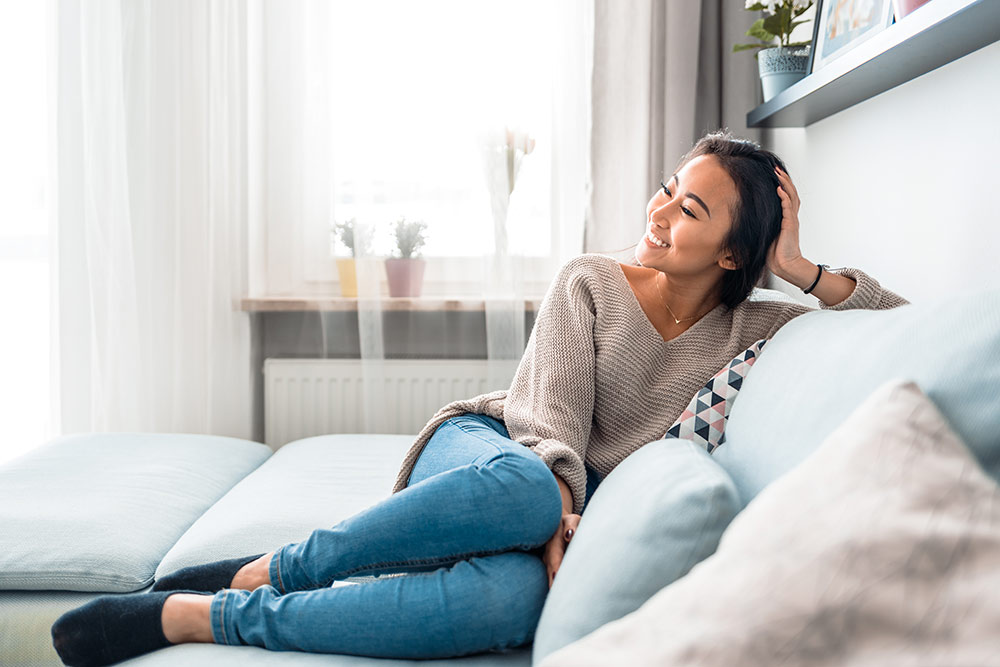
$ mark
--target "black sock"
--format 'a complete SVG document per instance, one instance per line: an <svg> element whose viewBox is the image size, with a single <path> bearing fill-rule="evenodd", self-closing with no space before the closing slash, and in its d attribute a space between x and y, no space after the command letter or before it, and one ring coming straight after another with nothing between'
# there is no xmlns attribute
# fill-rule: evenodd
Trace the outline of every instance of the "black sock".
<svg viewBox="0 0 1000 667"><path fill-rule="evenodd" d="M74 667L98 667L114 663L171 645L162 632L162 608L167 597L175 593L200 593L200 591L184 591L103 596L64 614L51 626L53 645L64 664Z"/></svg>
<svg viewBox="0 0 1000 667"><path fill-rule="evenodd" d="M154 592L184 589L193 589L198 591L215 592L230 587L233 578L244 565L259 558L265 554L259 554L252 556L216 561L210 563L183 568L156 581L151 590Z"/></svg>

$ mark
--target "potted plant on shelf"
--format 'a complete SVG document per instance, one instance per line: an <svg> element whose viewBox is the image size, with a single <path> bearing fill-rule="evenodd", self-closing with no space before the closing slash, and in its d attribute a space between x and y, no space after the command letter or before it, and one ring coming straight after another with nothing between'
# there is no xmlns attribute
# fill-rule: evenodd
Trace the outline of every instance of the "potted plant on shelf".
<svg viewBox="0 0 1000 667"><path fill-rule="evenodd" d="M795 20L813 6L813 0L746 0L745 8L750 11L763 11L770 15L756 20L745 34L760 39L760 43L734 45L733 52L757 48L758 67L761 79L764 102L807 75L810 41L791 42L791 34L795 28L809 20Z"/></svg>
<svg viewBox="0 0 1000 667"><path fill-rule="evenodd" d="M351 256L346 258L342 257L336 258L336 262L340 284L341 295L345 297L357 297L357 287L355 259L359 254L368 254L372 238L372 230L358 223L354 217L343 223L335 223L334 229L341 241L350 252Z"/></svg>
<svg viewBox="0 0 1000 667"><path fill-rule="evenodd" d="M393 228L398 253L398 257L387 258L385 263L390 297L420 297L425 265L425 260L417 256L425 241L426 224L421 221L406 221L404 216L394 223Z"/></svg>

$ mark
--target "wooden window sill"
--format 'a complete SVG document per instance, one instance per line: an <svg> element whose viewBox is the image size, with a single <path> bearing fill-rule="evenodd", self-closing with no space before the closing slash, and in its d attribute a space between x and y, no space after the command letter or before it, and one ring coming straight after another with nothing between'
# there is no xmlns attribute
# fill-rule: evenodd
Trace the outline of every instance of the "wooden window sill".
<svg viewBox="0 0 1000 667"><path fill-rule="evenodd" d="M264 296L260 297L246 297L241 300L241 310L251 312L351 311L358 311L359 298L349 297L310 296ZM378 306L382 311L457 312L485 312L487 303L481 298L464 297L383 297L378 300ZM529 298L524 301L525 311L538 311L542 298Z"/></svg>

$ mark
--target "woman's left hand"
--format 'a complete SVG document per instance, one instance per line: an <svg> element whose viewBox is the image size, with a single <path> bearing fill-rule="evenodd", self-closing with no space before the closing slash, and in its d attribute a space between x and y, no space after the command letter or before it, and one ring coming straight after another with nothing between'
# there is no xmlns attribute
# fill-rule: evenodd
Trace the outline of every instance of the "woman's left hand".
<svg viewBox="0 0 1000 667"><path fill-rule="evenodd" d="M777 189L778 195L781 200L782 212L781 229L778 237L769 250L767 262L767 268L778 277L783 277L784 271L803 259L799 245L799 226L798 213L800 202L796 189L787 173L776 166L775 171L781 185Z"/></svg>
<svg viewBox="0 0 1000 667"><path fill-rule="evenodd" d="M582 517L578 514L563 514L559 527L556 532L548 541L545 546L542 559L547 568L549 588L553 585L556 574L560 567L566 551L574 535Z"/></svg>

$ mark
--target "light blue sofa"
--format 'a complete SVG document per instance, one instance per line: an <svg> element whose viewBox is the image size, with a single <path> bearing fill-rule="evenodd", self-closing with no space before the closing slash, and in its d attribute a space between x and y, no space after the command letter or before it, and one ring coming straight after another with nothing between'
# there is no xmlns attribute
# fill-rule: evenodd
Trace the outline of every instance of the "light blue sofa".
<svg viewBox="0 0 1000 667"><path fill-rule="evenodd" d="M609 621L629 613L713 552L726 525L761 489L809 455L860 402L889 377L913 378L938 406L993 477L1000 480L1000 290L965 295L886 311L814 311L789 322L769 343L744 383L727 425L726 443L711 456L689 441L665 440L647 445L627 459L601 484L580 524L546 604L532 647L441 661L400 661L210 645L176 645L122 664L134 665L396 665L529 665ZM60 664L50 644L49 627L60 614L103 593L147 591L153 579L191 564L260 552L306 537L315 527L332 525L387 495L411 436L331 435L299 440L273 452L261 444L229 438L186 434L115 434L68 435L0 468L0 665Z"/></svg>

